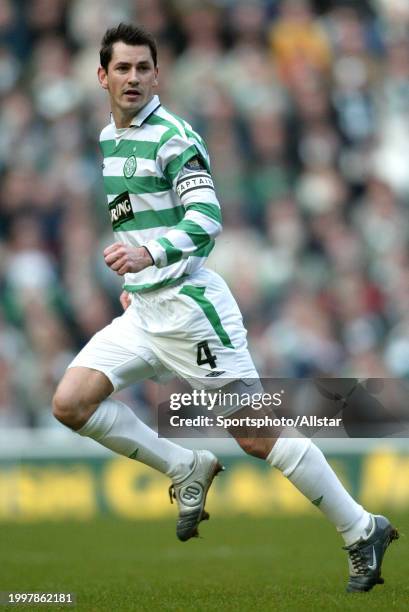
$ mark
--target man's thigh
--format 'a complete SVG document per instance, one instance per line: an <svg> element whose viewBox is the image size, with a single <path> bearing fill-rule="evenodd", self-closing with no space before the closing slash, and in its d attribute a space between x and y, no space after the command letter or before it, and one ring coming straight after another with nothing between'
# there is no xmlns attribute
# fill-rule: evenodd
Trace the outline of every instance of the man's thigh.
<svg viewBox="0 0 409 612"><path fill-rule="evenodd" d="M149 342L143 331L137 328L132 320L132 313L127 310L123 315L115 319L107 326L95 334L69 365L68 369L79 368L86 368L100 372L110 381L113 391L118 391L128 386L150 378L159 379L169 374L149 346Z"/></svg>
<svg viewBox="0 0 409 612"><path fill-rule="evenodd" d="M195 275L190 282L185 284L177 294L172 297L171 304L164 303L158 306L158 312L163 308L163 319L166 319L169 332L152 334L152 344L156 354L162 363L196 388L210 388L222 385L222 379L234 380L240 378L259 378L247 347L246 332L240 311L226 284L216 275L203 275Z"/></svg>

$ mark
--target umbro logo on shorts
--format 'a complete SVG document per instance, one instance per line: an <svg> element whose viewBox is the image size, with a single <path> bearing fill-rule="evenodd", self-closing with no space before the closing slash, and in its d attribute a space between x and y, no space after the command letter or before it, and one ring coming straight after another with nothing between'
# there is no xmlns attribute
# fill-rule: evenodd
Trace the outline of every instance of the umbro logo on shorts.
<svg viewBox="0 0 409 612"><path fill-rule="evenodd" d="M217 377L225 373L225 371L219 371L213 370L215 371L212 371L207 374L206 373L206 377Z"/></svg>

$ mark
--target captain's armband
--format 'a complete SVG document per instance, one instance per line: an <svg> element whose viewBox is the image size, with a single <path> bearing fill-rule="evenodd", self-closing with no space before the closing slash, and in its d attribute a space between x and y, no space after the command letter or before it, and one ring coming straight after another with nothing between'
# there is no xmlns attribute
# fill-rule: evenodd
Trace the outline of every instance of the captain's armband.
<svg viewBox="0 0 409 612"><path fill-rule="evenodd" d="M214 192L214 186L212 178L210 174L206 171L202 172L194 173L183 176L178 182L176 188L177 195L182 199L184 195L196 190L207 189L212 189Z"/></svg>
<svg viewBox="0 0 409 612"><path fill-rule="evenodd" d="M208 190L211 189L214 193L214 184L210 172L202 159L198 154L187 161L183 167L177 179L176 186L176 192L180 199L183 201L184 196L193 192L204 189Z"/></svg>

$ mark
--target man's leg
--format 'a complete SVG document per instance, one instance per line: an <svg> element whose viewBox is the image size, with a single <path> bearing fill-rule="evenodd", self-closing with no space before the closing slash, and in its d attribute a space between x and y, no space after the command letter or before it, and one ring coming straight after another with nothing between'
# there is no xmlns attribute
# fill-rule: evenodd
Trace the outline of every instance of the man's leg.
<svg viewBox="0 0 409 612"><path fill-rule="evenodd" d="M194 458L193 452L158 436L157 433L144 424L126 404L109 397L114 390L111 381L102 372L84 367L73 367L68 369L58 387L53 400L53 414L60 422L76 431L81 435L90 437L116 453L135 459L167 475L174 480L182 479L191 468ZM141 360L139 368L152 376L152 372L148 371L149 366Z"/></svg>
<svg viewBox="0 0 409 612"><path fill-rule="evenodd" d="M398 538L397 530L393 528L385 517L371 515L349 495L326 460L323 454L311 440L304 437L252 438L237 437L232 430L233 436L245 452L264 460L281 471L295 487L323 512L326 517L334 524L344 539L349 556L350 577L346 590L359 592L371 590L376 584L383 583L381 576L381 563L387 547L391 541ZM240 411L233 416L240 418Z"/></svg>
<svg viewBox="0 0 409 612"><path fill-rule="evenodd" d="M61 422L81 435L90 437L114 452L139 461L169 476L173 483L169 490L171 501L177 500L179 511L176 533L182 542L198 535L198 526L201 521L210 518L205 509L206 496L215 475L223 468L215 456L209 451L192 451L159 437L157 433L144 424L126 404L110 397L114 389L108 377L100 371L85 367L70 367L58 387L53 400L53 414ZM151 367L141 359L135 358L133 366L140 379L147 378L154 375Z"/></svg>

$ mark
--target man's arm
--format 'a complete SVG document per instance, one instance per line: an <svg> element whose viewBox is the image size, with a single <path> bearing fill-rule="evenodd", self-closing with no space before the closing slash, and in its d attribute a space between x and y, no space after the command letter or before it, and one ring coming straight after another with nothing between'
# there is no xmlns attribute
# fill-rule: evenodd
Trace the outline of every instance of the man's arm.
<svg viewBox="0 0 409 612"><path fill-rule="evenodd" d="M210 171L208 155L203 141L193 142L192 138L183 137L175 131L159 150L157 160L158 166L173 188L185 209L185 215L181 221L160 238L148 241L145 245L152 257L155 265L159 268L165 267L193 255L206 257L213 247L216 236L221 232L222 222L220 206L216 196Z"/></svg>

